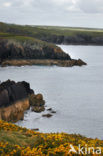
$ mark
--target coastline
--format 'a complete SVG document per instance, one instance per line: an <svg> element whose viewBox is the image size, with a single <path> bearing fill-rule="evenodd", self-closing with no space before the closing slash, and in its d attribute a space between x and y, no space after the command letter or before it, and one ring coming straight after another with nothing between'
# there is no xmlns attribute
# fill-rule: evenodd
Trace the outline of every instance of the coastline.
<svg viewBox="0 0 103 156"><path fill-rule="evenodd" d="M67 133L44 133L35 132L36 128L32 130L15 125L7 122L11 122L23 120L24 115L24 111L29 109L31 105L31 111L38 113L42 112L46 110L47 111L43 97L41 93L36 95L33 91L31 95L31 89L29 88L30 92L28 92L27 84L25 87L19 81L20 88L18 89L18 84L13 86L11 85L9 89L5 87L1 95L0 104L4 104L6 100L10 102L10 100L14 98L14 104L0 110L0 155L12 155L25 156L29 155L31 156L36 155L47 156L45 155L52 156L50 155L57 156L65 156L69 155L70 145L72 144L78 153L78 145L84 147L81 155L83 154L87 155L90 153L83 153L88 151L89 146L95 148L91 151L91 155L96 154L97 147L101 148L100 154L103 154L103 140L90 138L77 134L66 134L70 133L70 129ZM52 33L48 35L49 30L47 33L43 28L44 33L39 36L40 33L37 27L38 33L33 35L32 31L36 32L30 28L31 32L28 31L28 27L24 26L25 30L18 31L19 26L16 27L11 25L6 25L11 29L4 29L0 36L0 67L13 66L24 66L26 65L31 66L35 65L42 66L51 66L68 67L88 65L80 59L76 60L71 58L66 52L54 44L65 45L102 46L103 44L103 38L97 34L97 36L91 36L93 32L91 32L91 35L85 34L80 35L80 31L73 36L60 35ZM88 112L88 106L87 101L93 103L89 97L93 97L94 101L96 96L97 96L97 92L93 92L95 88L99 91L98 87L92 86L90 82L98 83L91 75L95 76L99 75L94 73L95 69L89 71L91 72L81 71L76 71L67 73L68 69L64 69L66 74L66 75L60 71L60 75L57 77L50 72L50 77L46 77L44 76L45 81L50 80L42 85L51 87L50 94L54 95L52 103L56 104L55 101L57 96L61 98L59 101L57 98L63 117L66 116L65 110L67 110L69 115L65 118L71 118L72 123L77 125L81 124L81 130L85 129L86 130L85 125L89 130L89 126L86 123L86 117L89 117ZM23 79L25 79L27 73L30 77L34 71L34 76L32 82L36 84L35 75L38 75L39 71L36 74L35 70L28 74L26 69ZM72 133L78 132L75 128L71 126L69 120L64 120L69 127L73 130ZM78 124L77 120L80 112L85 118ZM36 79L42 87L41 81L43 76L41 72L41 75L37 76ZM50 117L53 115L50 110L48 114L40 114L44 117ZM49 127L53 131L46 120L44 122L44 128ZM82 111L84 109L78 109L83 107L83 103L86 107L87 113ZM24 91L26 94L22 96L28 99L21 100L21 96ZM63 132L65 127L60 120L56 120L62 124ZM66 101L61 99L66 99L68 105L62 105ZM16 98L19 94L20 101L18 102ZM59 85L65 83L63 82L67 82L65 86ZM54 109L54 113L58 112L58 109ZM20 72L19 78L22 79L22 75ZM75 113L75 108L78 113L76 117ZM51 84L56 91L55 92L52 89ZM92 126L95 132L96 129L97 128ZM52 81L52 74L55 77ZM85 96L84 101L80 100ZM49 119L49 123L52 122L54 121ZM17 72L13 72L17 77ZM58 80L55 83L53 80L56 79ZM70 114L71 109L74 114ZM75 120L75 124L73 121L73 116ZM39 81L38 77L42 77ZM69 79L70 77L70 81L64 81ZM92 113L90 117L94 117ZM34 120L31 124L35 124ZM97 123L93 125L95 125L99 127ZM7 78L7 75L2 78ZM22 94L20 91L23 89ZM46 76L49 74L46 72ZM74 88L70 87L74 85ZM64 89L68 87L68 90ZM58 86L55 85L57 82ZM14 90L15 86L17 89ZM94 60L94 55L92 59ZM59 90L61 92L56 92ZM61 108L60 104L63 106ZM70 153L73 154L75 155L75 153ZM45 90L45 86L43 89ZM65 108L63 111L63 107ZM82 115L80 119L82 119ZM96 122L92 122L92 124ZM73 99L74 101L70 100ZM93 42L90 41L93 40Z"/></svg>
<svg viewBox="0 0 103 156"><path fill-rule="evenodd" d="M12 59L14 60L5 60L1 63L1 67L10 66L17 66L32 65L36 65L51 66L55 65L57 66L64 67L68 67L77 66L88 65L80 59L76 60L75 59L67 60L58 60L44 59L16 59L18 60Z"/></svg>

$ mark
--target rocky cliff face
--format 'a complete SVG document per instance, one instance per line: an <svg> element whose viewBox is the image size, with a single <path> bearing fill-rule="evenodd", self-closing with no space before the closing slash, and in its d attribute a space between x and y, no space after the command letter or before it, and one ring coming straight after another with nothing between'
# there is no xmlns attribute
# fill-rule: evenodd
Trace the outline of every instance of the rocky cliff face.
<svg viewBox="0 0 103 156"><path fill-rule="evenodd" d="M58 47L51 44L47 44L44 42L40 41L40 43L36 40L37 41L31 40L25 40L25 39L21 41L20 40L10 39L0 39L0 58L1 62L6 59L54 59L65 60L69 60L71 59L69 55L63 52L61 48Z"/></svg>
<svg viewBox="0 0 103 156"><path fill-rule="evenodd" d="M21 119L23 119L24 115L24 111L28 109L33 106L34 110L33 111L37 112L37 108L38 109L38 112L44 111L45 109L44 105L45 103L44 99L43 101L43 96L41 94L35 95L33 90L30 87L29 83L25 82L26 81L18 82L16 84L16 82L8 80L9 81L4 82L0 84L0 120L10 121L15 122ZM32 100L32 97L36 97L34 98ZM38 108L39 107L39 110Z"/></svg>
<svg viewBox="0 0 103 156"><path fill-rule="evenodd" d="M6 107L15 103L16 101L21 100L27 98L29 94L33 94L34 93L32 89L30 89L30 87L29 83L25 82L26 81L18 82L16 84L16 82L8 80L9 81L4 82L0 84L0 107Z"/></svg>
<svg viewBox="0 0 103 156"><path fill-rule="evenodd" d="M62 51L62 49L54 45L50 44L46 44L46 43L41 41L41 43L37 40L29 40L22 38L22 41L20 37L19 40L12 39L6 40L8 39L1 39L0 42L0 64L3 66L12 65L16 66L27 65L53 65L69 67L77 65L79 66L86 65L86 63L85 62L81 60L81 63L80 61L71 59L71 58L69 55Z"/></svg>
<svg viewBox="0 0 103 156"><path fill-rule="evenodd" d="M24 111L30 108L29 100L28 99L24 99L19 101L18 101L13 104L6 107L0 108L0 120L8 121L15 122L24 118Z"/></svg>
<svg viewBox="0 0 103 156"><path fill-rule="evenodd" d="M99 37L95 37L94 35L94 37L89 35L77 34L79 35L71 36L62 36L64 35L60 36L58 35L44 36L46 37L42 36L40 39L44 41L53 43L58 44L65 44L69 45L70 44L75 44L73 45L77 44L78 46L78 44L83 45L91 45L89 44L94 45L103 45L103 36Z"/></svg>

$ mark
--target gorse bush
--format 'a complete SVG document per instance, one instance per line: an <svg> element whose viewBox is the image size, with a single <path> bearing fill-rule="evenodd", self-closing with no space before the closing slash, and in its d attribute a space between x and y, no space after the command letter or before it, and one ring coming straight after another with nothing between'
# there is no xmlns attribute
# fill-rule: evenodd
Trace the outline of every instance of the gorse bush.
<svg viewBox="0 0 103 156"><path fill-rule="evenodd" d="M98 139L93 139L84 137L80 135L73 134L59 133L43 133L35 132L31 130L17 126L13 124L2 121L0 121L0 156L42 156L60 156L77 155L74 153L69 153L70 148L71 149L70 145L74 145L73 146L78 152L78 146L80 143L81 147L85 147L86 144L89 147L95 147L93 148L101 147L101 152L103 149L103 141ZM91 152L91 155L95 155L92 150ZM81 155L83 155L82 152ZM103 156L103 153L101 153L102 154Z"/></svg>

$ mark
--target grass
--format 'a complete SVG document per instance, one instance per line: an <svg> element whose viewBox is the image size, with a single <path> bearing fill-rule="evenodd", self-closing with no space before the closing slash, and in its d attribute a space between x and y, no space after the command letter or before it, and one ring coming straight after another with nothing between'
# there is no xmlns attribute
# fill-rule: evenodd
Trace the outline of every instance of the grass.
<svg viewBox="0 0 103 156"><path fill-rule="evenodd" d="M13 131L8 131L8 133L4 133L6 132L2 130L0 132L0 142L4 142L3 141L6 143L7 142L12 145L16 145L23 146L27 147L29 145L31 148L35 142L36 142L38 138L34 136L30 135L28 136L24 134L26 133L22 134L19 130L18 132L16 131L15 131L11 132Z"/></svg>
<svg viewBox="0 0 103 156"><path fill-rule="evenodd" d="M37 39L33 37L25 36L18 36L20 35L16 36L18 35L12 35L14 34L0 32L0 37L1 39L5 39L15 41L17 41L21 43L27 42L28 43L34 44L39 46L39 48L42 47L46 46L55 47L53 48L58 47L54 44L48 43L44 41Z"/></svg>
<svg viewBox="0 0 103 156"><path fill-rule="evenodd" d="M15 35L28 36L37 38L42 39L42 37L53 36L51 35L62 36L60 35L66 36L70 36L83 35L87 35L95 37L98 37L103 36L103 29L97 29L83 28L79 28L65 27L49 26L35 26L23 25L25 26L10 24L0 23L0 32L9 33L13 35Z"/></svg>
<svg viewBox="0 0 103 156"><path fill-rule="evenodd" d="M103 154L103 141L98 139L95 139L87 138L83 136L74 134L58 133L43 133L35 132L31 130L17 126L13 124L2 121L0 121L0 155L3 156L5 155L10 156L33 156L67 156L69 155L68 152L70 149L70 147L71 143L78 152L78 146L80 143L81 147L85 147L85 145L88 145L88 147L94 147L96 151L97 146L98 147L101 147L102 151L102 156ZM91 156L92 154L95 156L95 153L94 155L92 150L91 152ZM70 154L73 155L73 154L74 153Z"/></svg>

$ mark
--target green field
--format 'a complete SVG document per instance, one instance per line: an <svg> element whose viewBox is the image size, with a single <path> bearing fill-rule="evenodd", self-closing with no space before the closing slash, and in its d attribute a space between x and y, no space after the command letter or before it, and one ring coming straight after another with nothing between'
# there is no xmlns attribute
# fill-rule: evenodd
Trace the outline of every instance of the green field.
<svg viewBox="0 0 103 156"><path fill-rule="evenodd" d="M62 36L60 35L67 36L73 36L82 34L83 35L88 35L98 37L103 36L103 29L99 29L83 28L77 28L67 27L51 26L35 26L23 25L25 26L10 24L6 24L1 22L0 25L0 32L2 32L18 35L29 36L37 38L41 38L43 36L49 36L53 35Z"/></svg>

